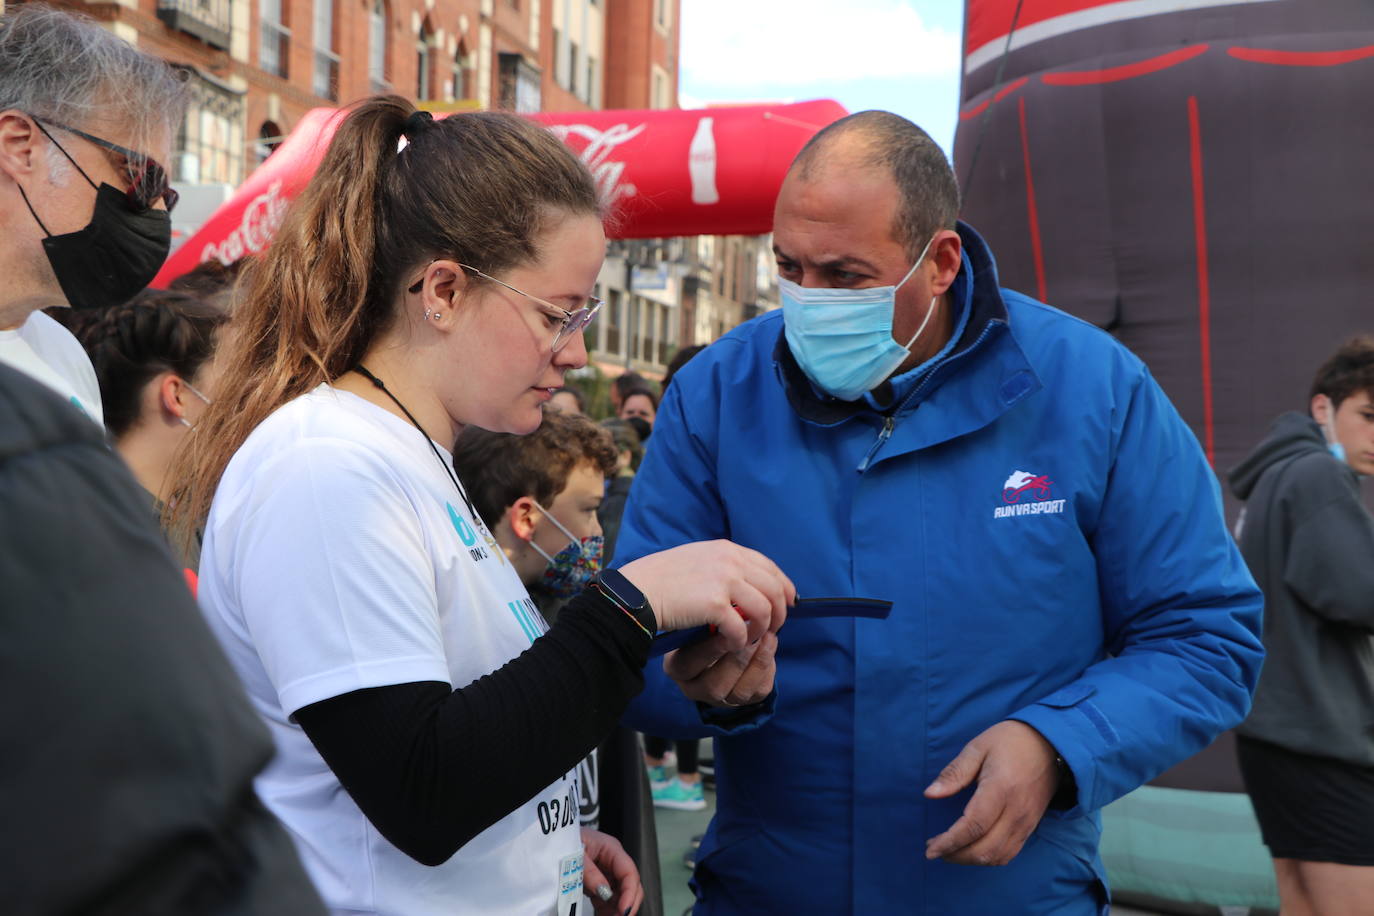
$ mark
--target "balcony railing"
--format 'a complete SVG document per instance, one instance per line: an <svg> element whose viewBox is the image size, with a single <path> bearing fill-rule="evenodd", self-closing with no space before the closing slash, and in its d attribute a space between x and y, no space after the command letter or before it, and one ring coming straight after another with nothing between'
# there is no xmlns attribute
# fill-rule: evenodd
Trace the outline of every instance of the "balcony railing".
<svg viewBox="0 0 1374 916"><path fill-rule="evenodd" d="M189 34L216 48L229 50L232 24L231 6L232 0L159 0L158 17L169 27Z"/></svg>

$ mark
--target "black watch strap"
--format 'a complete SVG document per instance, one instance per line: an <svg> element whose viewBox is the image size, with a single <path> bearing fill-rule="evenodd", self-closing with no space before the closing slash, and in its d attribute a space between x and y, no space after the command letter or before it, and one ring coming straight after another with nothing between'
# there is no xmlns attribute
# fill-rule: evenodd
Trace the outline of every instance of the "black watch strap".
<svg viewBox="0 0 1374 916"><path fill-rule="evenodd" d="M656 634L657 628L656 616L642 592L616 569L604 569L593 579L592 584L597 591L631 617L651 638Z"/></svg>

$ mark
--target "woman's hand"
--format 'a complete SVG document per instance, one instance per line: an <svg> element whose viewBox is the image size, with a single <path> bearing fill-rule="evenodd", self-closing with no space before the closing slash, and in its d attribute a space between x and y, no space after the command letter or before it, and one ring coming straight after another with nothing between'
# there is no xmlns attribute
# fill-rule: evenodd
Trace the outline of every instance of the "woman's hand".
<svg viewBox="0 0 1374 916"><path fill-rule="evenodd" d="M766 633L776 633L786 619L787 607L797 599L794 584L773 562L759 552L723 540L688 544L652 554L618 568L646 597L654 610L660 630L666 631L708 625L716 627L720 651L739 651L758 641Z"/></svg>
<svg viewBox="0 0 1374 916"><path fill-rule="evenodd" d="M617 839L599 831L583 828L581 832L584 846L583 879L584 894L591 900L596 913L608 916L635 916L644 898L644 892L636 865Z"/></svg>

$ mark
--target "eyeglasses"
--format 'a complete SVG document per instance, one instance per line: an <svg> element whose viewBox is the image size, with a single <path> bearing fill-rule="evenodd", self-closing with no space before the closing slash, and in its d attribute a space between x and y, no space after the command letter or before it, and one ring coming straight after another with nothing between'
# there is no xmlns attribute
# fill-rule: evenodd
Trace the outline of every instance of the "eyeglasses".
<svg viewBox="0 0 1374 916"><path fill-rule="evenodd" d="M175 207L180 195L171 187L164 167L151 157L61 123L48 120L47 124L85 140L110 153L118 154L125 161L114 164L125 171L130 183L125 193L130 209L137 211L147 211L161 198L169 214ZM40 129L80 171L80 167L65 150L48 132L41 121L34 118Z"/></svg>
<svg viewBox="0 0 1374 916"><path fill-rule="evenodd" d="M571 311L560 307L541 298L534 296L489 275L474 267L458 262L458 266L478 277L501 286L535 302L559 315L547 314L548 319L561 321L561 325L552 343L552 349L555 353L563 348L573 335L586 328L594 318L604 303L602 299L588 295L586 305ZM409 292L416 293L423 289L423 278L408 288Z"/></svg>

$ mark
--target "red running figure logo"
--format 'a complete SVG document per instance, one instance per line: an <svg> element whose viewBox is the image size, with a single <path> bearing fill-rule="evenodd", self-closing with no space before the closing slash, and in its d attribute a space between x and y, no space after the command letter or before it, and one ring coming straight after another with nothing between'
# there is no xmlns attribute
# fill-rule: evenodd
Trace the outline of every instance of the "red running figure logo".
<svg viewBox="0 0 1374 916"><path fill-rule="evenodd" d="M1028 493L1037 501L1045 501L1051 497L1051 487L1054 483L1045 475L1033 475L1028 472L1018 470L1012 473L1005 483L1002 493L1003 500L1008 504L1017 504L1022 496Z"/></svg>

